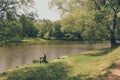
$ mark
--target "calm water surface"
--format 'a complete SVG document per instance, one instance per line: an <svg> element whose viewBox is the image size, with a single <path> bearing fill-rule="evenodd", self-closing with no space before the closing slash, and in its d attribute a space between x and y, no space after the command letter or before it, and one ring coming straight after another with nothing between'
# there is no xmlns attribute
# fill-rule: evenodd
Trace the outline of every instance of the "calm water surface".
<svg viewBox="0 0 120 80"><path fill-rule="evenodd" d="M3 71L9 69L13 67L20 66L25 64L29 64L32 63L33 60L37 60L38 59L39 61L39 57L45 53L47 56L47 57L49 60L58 58L58 57L66 55L71 55L86 51L99 49L108 47L111 45L108 43L103 43L91 44L76 42L63 42L65 43L60 43L38 44L22 44L17 46L1 47L0 48L0 71Z"/></svg>

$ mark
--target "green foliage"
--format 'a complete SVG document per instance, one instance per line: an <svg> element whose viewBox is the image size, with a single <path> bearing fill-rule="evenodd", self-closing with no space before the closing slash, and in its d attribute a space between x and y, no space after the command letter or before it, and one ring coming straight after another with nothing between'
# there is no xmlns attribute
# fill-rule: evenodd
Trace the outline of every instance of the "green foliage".
<svg viewBox="0 0 120 80"><path fill-rule="evenodd" d="M79 27L75 25L75 17L73 15L69 15L65 17L61 22L62 27L61 28L62 33L63 32L68 32L66 33L72 32L70 33L75 32L79 31L79 28L76 27Z"/></svg>
<svg viewBox="0 0 120 80"><path fill-rule="evenodd" d="M39 37L47 39L50 39L50 37L52 34L52 21L48 20L42 20L40 23L38 29L39 27L38 36Z"/></svg>
<svg viewBox="0 0 120 80"><path fill-rule="evenodd" d="M53 26L52 34L52 38L57 39L58 40L59 38L59 40L62 39L63 35L64 36L62 32L61 31L62 24L61 26L60 21L55 21L54 23L53 21L53 25L52 28Z"/></svg>
<svg viewBox="0 0 120 80"><path fill-rule="evenodd" d="M76 34L74 36L74 32L75 33L79 34L83 39L88 41L90 42L94 42L100 40L100 41L107 40L109 39L111 42L111 46L117 45L116 44L116 38L119 39L119 20L118 15L120 10L119 5L119 0L111 1L113 0L67 0L63 1L59 0L55 1L54 0L50 0L49 2L49 6L51 7L55 7L60 11L65 14L62 20L61 21L61 26L62 24L61 31L66 35L68 39L72 39L72 38L76 39Z"/></svg>
<svg viewBox="0 0 120 80"><path fill-rule="evenodd" d="M33 0L0 0L0 45L3 44L14 42L15 44L15 42L20 40L23 35L23 31L24 33L23 29L24 29L20 22L19 21L20 13L19 15L18 11L23 11L24 14L23 8L21 7L24 7L24 11L26 7L28 10L28 6L32 6L33 2ZM35 37L37 34L37 30L34 26L33 28L34 25L32 21L28 20L25 21L30 24L26 24L28 25L28 29L26 29L28 33L27 33L28 35L26 36Z"/></svg>
<svg viewBox="0 0 120 80"><path fill-rule="evenodd" d="M8 18L3 21L5 22L0 22L0 46L1 44L14 43L19 41L24 37L32 37L33 38L37 36L38 31L36 26L32 20L28 18L24 15L23 14L20 18L20 22L18 19L18 21L13 17L11 12L8 12L7 17Z"/></svg>
<svg viewBox="0 0 120 80"><path fill-rule="evenodd" d="M41 22L36 22L34 19L35 14L32 12L26 15L25 14L19 15L19 19L17 13L22 4L24 7L26 7L33 3L31 2L34 0L28 0L12 1L6 1L2 0L1 2L0 0L0 4L4 4L8 3L10 4L6 6L8 7L2 6L0 6L0 17L1 15L0 23L1 27L0 38L1 43L4 43L4 40L8 41L9 40L14 41L14 40L12 36L16 36L14 38L17 39L20 37L21 37L21 32L23 38L26 37L34 38L36 37L45 39L50 40L81 40L88 41L91 43L98 41L110 40L112 45L115 45L116 43L116 39L120 39L119 32L120 34L120 30L119 25L120 27L119 20L120 22L119 15L119 1L117 0L114 1L110 0L109 1L103 0L61 0L50 0L49 3L50 8L54 7L61 12L62 16L61 20L57 21L43 20L39 21ZM19 25L9 26L14 22ZM20 28L18 32L18 30L19 29L13 26L19 26ZM16 32L12 29L15 28L16 30ZM9 31L13 30L13 32L11 32ZM4 7L6 10L3 10ZM7 8L12 8L10 9L6 9ZM22 26L22 30L21 28L20 26ZM7 27L10 26L10 28ZM10 34L10 36L7 35ZM7 31L6 33L4 32ZM16 4L16 8L15 6Z"/></svg>
<svg viewBox="0 0 120 80"><path fill-rule="evenodd" d="M26 67L22 69L18 69L14 71L9 73L9 75L7 75L7 80L66 80L68 76L68 72L69 68L67 65L67 64L60 62L56 63L53 63L42 66L27 67Z"/></svg>
<svg viewBox="0 0 120 80"><path fill-rule="evenodd" d="M24 15L23 14L20 18L20 23L22 24L23 32L23 37L32 37L32 38L37 36L38 31L32 20L28 18Z"/></svg>
<svg viewBox="0 0 120 80"><path fill-rule="evenodd" d="M21 24L15 22L11 22L9 23L8 23L4 26L6 27L5 31L5 35L8 40L13 39L11 38L15 39L14 38L18 39L21 38L22 34L22 29Z"/></svg>
<svg viewBox="0 0 120 80"><path fill-rule="evenodd" d="M16 20L15 15L11 12L10 11L6 13L6 17L8 22L13 21L15 21Z"/></svg>
<svg viewBox="0 0 120 80"><path fill-rule="evenodd" d="M62 33L60 30L61 26L60 21L57 21L53 22L49 20L43 20L37 25L38 27L38 31L39 29L38 34L37 36L41 38L54 40L58 39L62 39L63 34Z"/></svg>
<svg viewBox="0 0 120 80"><path fill-rule="evenodd" d="M45 39L49 39L50 37L50 33L48 32L46 32L43 37Z"/></svg>
<svg viewBox="0 0 120 80"><path fill-rule="evenodd" d="M22 6L23 7L24 7L25 10L26 6L27 8L28 9L27 5L28 7L29 5L29 9L31 5L32 7L31 3L32 5L34 0L0 0L0 17L3 21L6 16L8 17L8 13L11 13L11 15L14 16L18 17L19 13L18 12L19 10L23 10ZM9 16L9 20L10 18L11 16Z"/></svg>
<svg viewBox="0 0 120 80"><path fill-rule="evenodd" d="M10 23L7 22L3 24L0 24L0 29L1 27L0 31L1 29L0 33L1 31L0 36L1 38L0 43L2 44L12 42L16 41L15 42L20 40L22 36L22 27L20 23L17 23L13 21L14 22L8 22Z"/></svg>

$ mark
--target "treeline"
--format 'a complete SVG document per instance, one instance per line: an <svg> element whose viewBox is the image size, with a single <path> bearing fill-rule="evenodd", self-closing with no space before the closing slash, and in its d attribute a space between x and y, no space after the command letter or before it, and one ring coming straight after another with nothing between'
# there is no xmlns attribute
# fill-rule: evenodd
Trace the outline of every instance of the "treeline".
<svg viewBox="0 0 120 80"><path fill-rule="evenodd" d="M0 21L0 40L2 44L7 43L20 41L24 38L42 38L48 40L66 40L83 41L92 41L90 42L99 41L107 40L109 39L108 37L107 30L102 27L102 26L98 28L94 26L92 27L94 28L88 27L84 27L80 25L79 26L80 22L76 22L78 21L77 18L73 17L74 16L69 15L60 20L56 21L46 20L48 19L40 20L36 20L35 21L34 16L26 15L23 14L18 17L20 18L14 18L11 13L7 13L7 15L4 21ZM86 22L89 26L90 24L91 23Z"/></svg>
<svg viewBox="0 0 120 80"><path fill-rule="evenodd" d="M54 40L82 40L82 38L80 34L80 32L75 31L77 32L72 32L75 30L71 28L73 27L69 27L72 29L68 29L70 30L68 31L67 32L68 28L67 29L65 28L64 27L61 23L61 21L53 21L55 22L48 20L41 20L43 21L39 21L41 22L37 24L38 28L38 33L37 37L45 39Z"/></svg>
<svg viewBox="0 0 120 80"><path fill-rule="evenodd" d="M7 13L7 16L3 22L1 20L0 25L0 38L1 43L13 42L20 41L22 39L27 37L28 38L41 38L49 40L83 40L82 36L81 36L79 31L80 30L76 31L70 27L66 27L62 25L62 21L56 21L44 20L46 19L38 21L33 18L33 15L32 17L28 15L24 15L24 14L22 15L17 19L13 17L11 13Z"/></svg>
<svg viewBox="0 0 120 80"><path fill-rule="evenodd" d="M38 32L37 33L37 29L34 23L34 22L31 17L23 15L20 16L19 19L14 18L14 16L12 16L12 13L7 13L7 15L5 19L3 20L5 21L0 21L0 37L1 41L0 39L1 44L12 42L20 41L22 38L27 37L36 37Z"/></svg>
<svg viewBox="0 0 120 80"><path fill-rule="evenodd" d="M22 5L21 7L23 7L23 5L33 3L34 2L30 2L35 0L28 0L30 1L29 3L25 0L22 0L18 1L6 1L8 2L1 1L0 4L8 4L9 2L9 5L0 7L1 11L0 12L1 21L0 22L0 38L1 43L21 40L23 38L27 37L34 38L36 37L45 39L50 40L71 40L88 41L92 43L97 41L101 41L108 40L111 42L111 47L113 47L117 45L117 40L119 40L120 38L120 13L120 5L119 1L108 1L106 0L100 1L92 0L94 1L86 0L81 0L83 1L75 0L64 0L66 1L56 0L57 1L50 0L49 5L49 7L56 7L56 9L60 11L62 16L61 20L55 21L45 20L35 20L34 15L34 13L29 14L25 14L21 15L18 13L21 8L18 10L16 7L16 5ZM11 6L13 6L13 8L11 11ZM3 13L4 11L4 15L2 15ZM15 4L12 3L15 2Z"/></svg>

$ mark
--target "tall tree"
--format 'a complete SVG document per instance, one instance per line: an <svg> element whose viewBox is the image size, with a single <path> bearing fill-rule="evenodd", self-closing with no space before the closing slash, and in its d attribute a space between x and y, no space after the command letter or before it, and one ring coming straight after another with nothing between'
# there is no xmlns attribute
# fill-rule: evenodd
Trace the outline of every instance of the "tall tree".
<svg viewBox="0 0 120 80"><path fill-rule="evenodd" d="M17 15L18 14L17 11L24 9L26 7L30 7L31 4L33 4L33 0L0 0L0 17L2 20L4 16L5 17L7 12L12 12L13 15Z"/></svg>
<svg viewBox="0 0 120 80"><path fill-rule="evenodd" d="M50 38L52 35L53 26L52 28L53 22L52 21L44 19L44 21L43 19L40 23L40 27L39 34L38 33L39 37L41 37L45 39L50 39Z"/></svg>
<svg viewBox="0 0 120 80"><path fill-rule="evenodd" d="M107 24L106 25L108 29L110 34L110 38L111 46L112 47L116 46L117 42L116 41L115 33L117 32L115 32L118 26L118 14L120 11L120 0L93 0L97 8L96 9L103 13L106 13L107 15L106 14L107 18Z"/></svg>
<svg viewBox="0 0 120 80"><path fill-rule="evenodd" d="M23 33L22 37L36 37L37 33L37 30L35 24L34 26L34 22L28 15L28 17L24 15L21 15L20 18L20 22L22 25L22 33Z"/></svg>
<svg viewBox="0 0 120 80"><path fill-rule="evenodd" d="M17 20L21 12L22 13L24 9L25 8L29 8L31 4L32 5L33 4L33 0L0 0L0 44L11 41L14 40L12 41L17 40L21 38L22 31L21 33L22 29L21 24L16 20L16 18Z"/></svg>
<svg viewBox="0 0 120 80"><path fill-rule="evenodd" d="M93 39L97 40L101 38L106 37L107 40L109 36L110 44L111 42L111 47L113 47L117 45L116 39L116 35L115 34L118 28L119 18L118 20L118 15L120 11L120 0L65 0L65 2L63 2L60 0L55 0L57 1L51 0L50 3L51 5L49 6L55 7L53 6L57 7L57 9L61 11L65 10L63 11L68 14L72 14L76 16L76 20L78 17L80 21L77 20L77 21L81 27L78 28L83 28L84 26L84 29L82 29L84 34L83 33L83 37L90 38L92 38L89 40L95 40ZM87 14L81 14L81 12L85 12ZM77 11L79 11L77 15L75 12ZM87 15L89 15L90 13L91 17ZM74 21L73 19L72 21ZM79 17L80 16L82 17ZM103 32L104 31L106 32ZM100 33L101 32L103 33Z"/></svg>

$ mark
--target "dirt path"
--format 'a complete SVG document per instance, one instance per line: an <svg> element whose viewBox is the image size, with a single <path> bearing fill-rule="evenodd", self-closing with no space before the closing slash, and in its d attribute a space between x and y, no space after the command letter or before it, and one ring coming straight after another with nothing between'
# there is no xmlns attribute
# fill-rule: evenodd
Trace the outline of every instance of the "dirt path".
<svg viewBox="0 0 120 80"><path fill-rule="evenodd" d="M107 79L105 80L120 80L120 59L117 61L116 62L114 68L113 68L109 71L111 72L107 74Z"/></svg>

